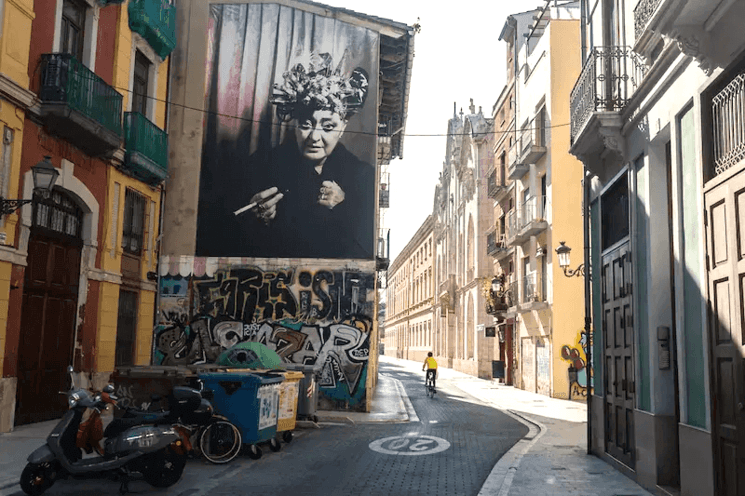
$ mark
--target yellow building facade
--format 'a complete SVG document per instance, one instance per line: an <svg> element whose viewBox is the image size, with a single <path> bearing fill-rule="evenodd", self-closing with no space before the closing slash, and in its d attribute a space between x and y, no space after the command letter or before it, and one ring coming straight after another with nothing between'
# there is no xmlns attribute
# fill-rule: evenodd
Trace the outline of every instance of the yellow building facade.
<svg viewBox="0 0 745 496"><path fill-rule="evenodd" d="M122 3L58 0L4 3L0 45L0 119L5 127L0 170L0 196L32 200L1 218L0 231L6 236L0 247L0 364L4 373L0 383L0 432L11 430L14 425L54 418L66 409L63 403L49 405L49 399L66 386L66 366L73 365L79 380L99 388L118 366L150 364L155 303L161 203L167 171L168 143L167 133L168 55L175 46L175 7L161 0L132 0ZM43 160L51 163L59 173L53 190L45 195L34 190L32 167Z"/></svg>

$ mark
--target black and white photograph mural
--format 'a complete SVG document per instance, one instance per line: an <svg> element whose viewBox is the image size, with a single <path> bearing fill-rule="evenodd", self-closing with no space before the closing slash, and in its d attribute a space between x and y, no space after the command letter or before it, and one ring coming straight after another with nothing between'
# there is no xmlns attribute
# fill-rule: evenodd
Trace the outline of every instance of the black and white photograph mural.
<svg viewBox="0 0 745 496"><path fill-rule="evenodd" d="M290 7L267 3L211 6L206 67L206 117L200 182L196 256L216 257L374 259L375 177L379 35L371 30Z"/></svg>

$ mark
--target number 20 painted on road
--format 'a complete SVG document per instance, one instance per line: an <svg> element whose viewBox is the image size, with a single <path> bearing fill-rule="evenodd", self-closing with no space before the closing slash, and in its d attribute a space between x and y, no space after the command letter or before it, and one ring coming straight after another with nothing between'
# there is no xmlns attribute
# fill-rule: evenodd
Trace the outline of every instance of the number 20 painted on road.
<svg viewBox="0 0 745 496"><path fill-rule="evenodd" d="M450 443L442 438L426 435L407 435L402 436L395 436L383 438L370 443L369 448L374 451L385 454L410 456L432 454L444 451L450 447Z"/></svg>

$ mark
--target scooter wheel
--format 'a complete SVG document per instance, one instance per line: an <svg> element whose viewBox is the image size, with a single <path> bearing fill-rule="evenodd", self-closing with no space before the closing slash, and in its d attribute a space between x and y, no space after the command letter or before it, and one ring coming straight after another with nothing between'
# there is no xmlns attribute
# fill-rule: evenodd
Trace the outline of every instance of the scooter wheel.
<svg viewBox="0 0 745 496"><path fill-rule="evenodd" d="M40 495L54 484L54 479L52 476L52 470L50 464L34 464L28 463L22 472L20 480L20 485L22 489L26 494L34 496Z"/></svg>
<svg viewBox="0 0 745 496"><path fill-rule="evenodd" d="M263 453L260 447L254 444L253 444L246 446L246 453L250 458L255 460L260 459Z"/></svg>
<svg viewBox="0 0 745 496"><path fill-rule="evenodd" d="M282 438L285 443L289 443L292 441L293 437L293 432L291 431L286 431L282 433Z"/></svg>
<svg viewBox="0 0 745 496"><path fill-rule="evenodd" d="M279 452L281 449L281 444L279 440L274 437L270 439L269 446L270 444L270 449L274 452Z"/></svg>

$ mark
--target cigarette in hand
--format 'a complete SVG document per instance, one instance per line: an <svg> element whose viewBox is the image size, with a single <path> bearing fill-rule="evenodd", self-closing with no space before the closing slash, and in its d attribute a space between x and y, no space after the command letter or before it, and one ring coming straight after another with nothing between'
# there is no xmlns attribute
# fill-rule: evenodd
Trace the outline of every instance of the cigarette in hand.
<svg viewBox="0 0 745 496"><path fill-rule="evenodd" d="M250 210L254 208L258 205L259 202L253 202L243 207L235 211L234 210L234 215L238 215L246 211Z"/></svg>

